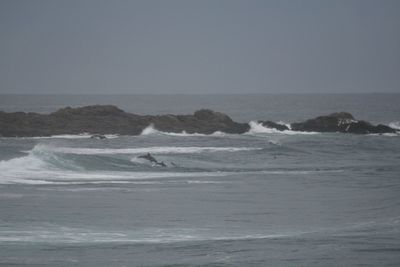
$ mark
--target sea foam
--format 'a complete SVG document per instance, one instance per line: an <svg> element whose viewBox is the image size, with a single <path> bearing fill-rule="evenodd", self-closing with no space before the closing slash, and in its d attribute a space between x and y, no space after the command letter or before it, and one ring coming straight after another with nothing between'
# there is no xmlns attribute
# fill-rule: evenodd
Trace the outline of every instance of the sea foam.
<svg viewBox="0 0 400 267"><path fill-rule="evenodd" d="M299 131L287 130L281 131L273 128L269 128L256 121L250 121L249 124L250 125L250 129L246 134L250 135L265 134L278 134L297 135L306 135L321 134L318 132L303 132ZM286 124L281 123L285 126Z"/></svg>
<svg viewBox="0 0 400 267"><path fill-rule="evenodd" d="M392 129L400 130L400 121L397 121L389 123L389 127L394 128Z"/></svg>
<svg viewBox="0 0 400 267"><path fill-rule="evenodd" d="M216 241L239 240L265 239L274 238L282 238L304 234L307 232L293 232L271 233L262 231L258 232L254 231L243 231L240 233L233 233L230 231L220 231L219 229L205 228L158 228L152 227L136 230L102 231L86 228L79 228L51 225L44 226L35 226L22 229L0 230L0 243L12 242L47 243L57 244L80 243L171 243L193 241Z"/></svg>
<svg viewBox="0 0 400 267"><path fill-rule="evenodd" d="M14 183L40 185L45 184L61 184L98 183L125 183L134 180L139 180L181 177L210 177L225 176L231 174L230 172L210 171L191 172L153 171L109 171L95 170L89 171L80 166L76 162L64 157L60 157L53 151L48 151L46 146L38 145L28 153L28 155L8 160L0 161L0 184L7 184Z"/></svg>
<svg viewBox="0 0 400 267"><path fill-rule="evenodd" d="M227 135L228 134L220 131L217 131L211 134L191 133L187 133L186 131L182 131L181 133L168 132L160 131L155 128L153 124L151 124L143 130L141 134L142 136L151 135L164 135L182 137L202 137L215 136L222 137Z"/></svg>

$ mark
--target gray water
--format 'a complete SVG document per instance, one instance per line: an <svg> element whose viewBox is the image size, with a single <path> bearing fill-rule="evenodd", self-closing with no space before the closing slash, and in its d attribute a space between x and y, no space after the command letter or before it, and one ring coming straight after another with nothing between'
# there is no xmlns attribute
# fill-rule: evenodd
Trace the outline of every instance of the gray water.
<svg viewBox="0 0 400 267"><path fill-rule="evenodd" d="M111 136L106 140L90 140L87 135L44 138L0 138L0 265L7 266L290 266L400 266L400 135L359 135L332 133L327 134L278 133L253 123L250 132L242 135L214 134L208 136L164 133L151 129L141 136ZM198 108L205 107L225 112L238 121L269 119L290 122L341 110L348 111L358 118L400 126L400 95L326 95L164 96L4 96L0 97L0 109L7 111L25 110L48 113L64 106L76 106L99 103L115 104L128 111L141 114L176 113L191 113ZM154 166L137 157L148 152L166 163L166 168Z"/></svg>

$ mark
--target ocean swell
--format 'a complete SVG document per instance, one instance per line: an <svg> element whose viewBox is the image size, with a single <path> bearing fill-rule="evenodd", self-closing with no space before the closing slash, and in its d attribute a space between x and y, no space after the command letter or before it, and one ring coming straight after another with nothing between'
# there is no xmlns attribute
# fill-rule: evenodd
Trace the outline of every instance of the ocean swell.
<svg viewBox="0 0 400 267"><path fill-rule="evenodd" d="M62 147L54 147L50 149L53 151L59 153L77 154L86 155L116 154L143 154L147 153L156 154L184 154L203 153L226 152L250 151L255 150L260 150L263 148L241 147L175 147L177 146L170 147L167 146L163 147L150 147L128 148L84 148Z"/></svg>

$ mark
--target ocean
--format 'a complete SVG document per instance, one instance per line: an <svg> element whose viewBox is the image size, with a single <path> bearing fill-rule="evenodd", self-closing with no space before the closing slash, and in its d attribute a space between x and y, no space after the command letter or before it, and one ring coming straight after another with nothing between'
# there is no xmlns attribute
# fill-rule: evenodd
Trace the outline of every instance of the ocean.
<svg viewBox="0 0 400 267"><path fill-rule="evenodd" d="M259 125L255 120L271 120L289 123L339 111L351 112L356 118L400 128L400 94L322 94L284 95L269 95L0 95L0 110L50 113L62 107L98 104L113 104L129 112L140 114L192 114L196 109L207 108L226 113L237 122L251 122L251 131L238 135L218 132L210 135L161 132L149 126L140 136L108 135L106 140L91 139L89 134L26 138L0 138L0 266L400 266L400 138L399 134L379 135L361 135L334 133L304 133L292 131L278 132ZM168 167L154 165L141 158L147 152Z"/></svg>

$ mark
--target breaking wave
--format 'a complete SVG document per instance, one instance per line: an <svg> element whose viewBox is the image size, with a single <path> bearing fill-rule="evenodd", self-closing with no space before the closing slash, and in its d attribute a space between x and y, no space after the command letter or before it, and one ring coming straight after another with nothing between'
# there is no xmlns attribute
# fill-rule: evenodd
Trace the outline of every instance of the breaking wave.
<svg viewBox="0 0 400 267"><path fill-rule="evenodd" d="M389 127L394 128L392 129L400 130L400 121L397 121L389 123Z"/></svg>
<svg viewBox="0 0 400 267"><path fill-rule="evenodd" d="M103 158L100 160L96 155L111 154L141 154L150 152L156 154L166 154L175 153L179 154L213 152L230 152L246 150L250 150L252 148L218 147L158 147L125 149L121 150L117 149L101 149L62 147L54 147L38 144L32 150L28 151L26 156L0 161L0 183L5 184L15 183L32 184L73 184L96 183L128 183L133 180L159 179L163 178L204 177L216 177L229 175L233 173L228 171L208 170L186 170L176 171L176 169L171 168L155 171L146 165L140 167L129 159L119 158ZM97 169L87 169L84 165L88 162L95 165ZM77 157L80 155L93 155L85 158ZM65 153L72 154L76 155L66 155Z"/></svg>
<svg viewBox="0 0 400 267"><path fill-rule="evenodd" d="M114 184L133 183L137 181L153 179L154 180L167 178L169 180L174 178L180 179L188 184L196 184L209 183L206 181L202 181L201 177L218 177L247 174L278 175L298 175L311 174L317 172L330 172L339 170L286 169L244 168L238 168L232 165L220 163L212 165L200 161L189 164L179 164L179 161L174 163L166 162L167 167L154 167L148 162L130 155L117 155L121 153L138 154L150 152L156 154L169 154L174 153L178 154L245 151L250 150L259 150L259 148L239 147L164 147L134 148L126 150L118 150L88 148L54 147L39 144L29 151L26 156L0 161L0 184L23 184L42 185L51 184L60 185L83 184Z"/></svg>
<svg viewBox="0 0 400 267"><path fill-rule="evenodd" d="M51 151L61 153L76 154L87 155L122 154L143 154L147 153L156 154L184 154L203 153L226 152L251 151L256 150L260 150L263 148L241 147L177 147L173 146L169 147L165 146L166 147L150 147L128 148L84 148L62 147L57 147L51 148Z"/></svg>
<svg viewBox="0 0 400 267"><path fill-rule="evenodd" d="M276 129L263 126L262 124L255 121L249 121L250 130L243 134L246 135L269 134L281 134L294 135L303 134L303 135L320 134L317 132L304 132L288 130L280 131ZM223 137L229 135L233 135L219 131L217 131L211 134L189 133L184 131L180 133L166 132L160 131L155 128L153 124L151 124L143 130L141 134L142 136L153 135L181 136L182 137L205 137L210 136ZM288 126L290 129L290 124L282 122L277 123Z"/></svg>
<svg viewBox="0 0 400 267"><path fill-rule="evenodd" d="M222 137L227 135L228 134L220 131L217 131L211 134L191 133L187 133L186 131L182 131L181 133L168 132L160 131L155 128L153 124L151 124L143 130L141 134L142 136L151 135L162 135L186 137L195 136L193 137L211 136L215 136Z"/></svg>
<svg viewBox="0 0 400 267"><path fill-rule="evenodd" d="M162 172L150 171L86 171L80 166L70 164L61 158L51 160L41 157L33 152L31 152L26 156L5 161L0 161L0 172L2 173L0 180L0 184L30 184L34 185L53 184L66 185L70 184L105 183L129 183L130 181L152 179L168 178L191 177L209 177L226 176L230 172L178 172L168 171ZM60 166L62 162L64 165Z"/></svg>
<svg viewBox="0 0 400 267"><path fill-rule="evenodd" d="M161 131L155 128L152 123L141 132L140 136L147 136L158 135L178 137L221 137L232 136L235 134L226 133L221 131L217 131L213 133L209 134L195 133L188 133L185 131L178 133ZM250 130L243 134L244 135L276 134L295 135L308 135L321 134L321 132L310 132L289 130L285 130L281 131L274 128L267 127L256 121L249 121ZM92 134L88 133L82 133L80 134L65 134L49 136L27 137L20 137L26 139L88 139L92 137ZM400 131L400 124L399 120L394 122L390 122L388 126L392 128ZM121 137L117 134L105 134L104 136L108 139L113 139ZM282 121L279 121L276 123L287 126L290 130L290 124L286 123ZM395 134L382 134L385 136L398 136ZM6 137L0 137L1 139Z"/></svg>
<svg viewBox="0 0 400 267"><path fill-rule="evenodd" d="M249 121L250 129L246 134L252 135L253 134L277 134L298 135L306 135L321 134L318 132L305 132L289 130L280 131L276 129L263 126L262 123L261 123L254 121Z"/></svg>

